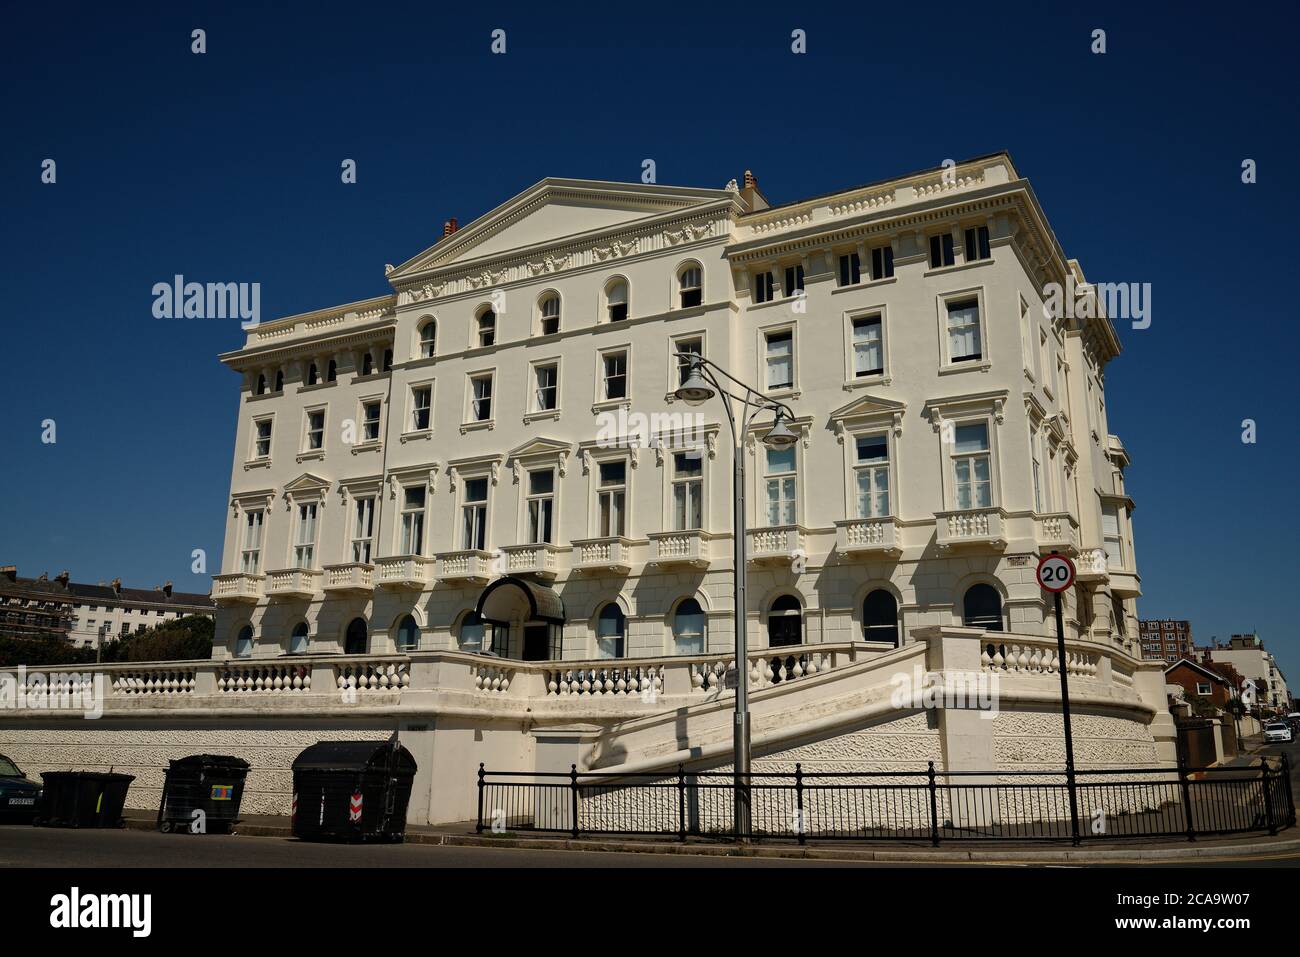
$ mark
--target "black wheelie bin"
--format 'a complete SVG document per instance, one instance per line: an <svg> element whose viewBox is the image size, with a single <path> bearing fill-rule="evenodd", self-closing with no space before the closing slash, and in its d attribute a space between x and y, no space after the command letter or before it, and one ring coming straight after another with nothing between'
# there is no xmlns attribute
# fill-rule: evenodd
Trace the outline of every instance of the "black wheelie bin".
<svg viewBox="0 0 1300 957"><path fill-rule="evenodd" d="M404 839L406 815L416 764L410 752L394 740L386 741L322 741L304 750L293 763L292 833L305 840L361 841L370 840L400 842Z"/></svg>
<svg viewBox="0 0 1300 957"><path fill-rule="evenodd" d="M158 827L162 832L185 831L192 833L230 833L237 821L249 763L237 757L222 755L198 754L170 761L166 774L158 815Z"/></svg>
<svg viewBox="0 0 1300 957"><path fill-rule="evenodd" d="M76 771L42 772L43 789L34 824L47 826L81 828L103 828L120 827L124 824L122 813L130 784L135 779L133 775L109 772Z"/></svg>

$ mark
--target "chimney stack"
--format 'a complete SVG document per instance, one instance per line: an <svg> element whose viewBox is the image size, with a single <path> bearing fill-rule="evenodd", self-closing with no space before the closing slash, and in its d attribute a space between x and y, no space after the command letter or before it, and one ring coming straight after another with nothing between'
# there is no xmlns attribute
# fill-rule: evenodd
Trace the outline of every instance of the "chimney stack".
<svg viewBox="0 0 1300 957"><path fill-rule="evenodd" d="M743 185L739 192L740 196L750 213L768 208L769 204L758 189L758 180L751 170L745 169L743 177Z"/></svg>
<svg viewBox="0 0 1300 957"><path fill-rule="evenodd" d="M0 566L0 576L12 583L16 583L16 565L7 565L3 566Z"/></svg>
<svg viewBox="0 0 1300 957"><path fill-rule="evenodd" d="M445 238L450 236L458 230L458 226L457 219L454 217L445 221L444 225L443 236Z"/></svg>
<svg viewBox="0 0 1300 957"><path fill-rule="evenodd" d="M60 572L56 579L61 585L65 590L68 586L70 578L70 572L65 569Z"/></svg>
<svg viewBox="0 0 1300 957"><path fill-rule="evenodd" d="M110 586L113 588L114 592L120 594L122 586L120 578L116 578L111 581Z"/></svg>
<svg viewBox="0 0 1300 957"><path fill-rule="evenodd" d="M173 589L173 583L170 581L164 583L162 590L169 599L171 597Z"/></svg>

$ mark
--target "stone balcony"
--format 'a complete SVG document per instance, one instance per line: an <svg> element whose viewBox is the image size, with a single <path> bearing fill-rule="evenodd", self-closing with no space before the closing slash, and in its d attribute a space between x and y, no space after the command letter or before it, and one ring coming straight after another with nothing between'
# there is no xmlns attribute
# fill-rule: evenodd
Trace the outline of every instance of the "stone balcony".
<svg viewBox="0 0 1300 957"><path fill-rule="evenodd" d="M977 509L945 511L936 513L936 535L938 548L944 552L956 548L977 550L982 549L1000 551L1006 547L1007 535L1004 511L1000 508Z"/></svg>
<svg viewBox="0 0 1300 957"><path fill-rule="evenodd" d="M501 549L505 556L505 571L509 574L530 574L538 578L550 580L556 578L559 570L559 556L562 549L551 543L528 544L505 546Z"/></svg>
<svg viewBox="0 0 1300 957"><path fill-rule="evenodd" d="M806 529L798 525L787 525L751 529L747 530L747 557L750 562L758 564L789 564L805 556Z"/></svg>
<svg viewBox="0 0 1300 957"><path fill-rule="evenodd" d="M712 536L701 530L685 530L679 531L650 533L648 537L651 548L651 563L659 567L685 566L703 569L708 567L710 560L710 543Z"/></svg>
<svg viewBox="0 0 1300 957"><path fill-rule="evenodd" d="M1049 553L1054 551L1073 556L1079 553L1080 534L1078 521L1069 512L1059 512L1034 515L1035 537L1040 552Z"/></svg>
<svg viewBox="0 0 1300 957"><path fill-rule="evenodd" d="M390 589L422 589L432 580L433 560L427 557L414 555L403 555L378 558L375 564L374 583L381 588Z"/></svg>
<svg viewBox="0 0 1300 957"><path fill-rule="evenodd" d="M1106 558L1104 550L1097 548L1090 548L1081 550L1075 561L1077 580L1084 582L1096 583L1106 581L1108 577Z"/></svg>
<svg viewBox="0 0 1300 957"><path fill-rule="evenodd" d="M594 573L605 572L616 574L628 574L633 567L632 556L632 541L622 537L603 537L573 541L575 570Z"/></svg>
<svg viewBox="0 0 1300 957"><path fill-rule="evenodd" d="M323 573L321 569L292 568L267 572L265 591L268 597L277 598L309 600L321 592Z"/></svg>
<svg viewBox="0 0 1300 957"><path fill-rule="evenodd" d="M840 555L848 557L889 557L901 554L900 536L897 518L890 516L877 518L841 520L836 522L836 550Z"/></svg>
<svg viewBox="0 0 1300 957"><path fill-rule="evenodd" d="M440 553L437 556L439 581L456 584L467 583L485 583L493 577L492 565L494 560L493 553L479 549L467 549Z"/></svg>
<svg viewBox="0 0 1300 957"><path fill-rule="evenodd" d="M324 590L329 594L366 594L373 590L374 567L366 563L345 563L324 566Z"/></svg>
<svg viewBox="0 0 1300 957"><path fill-rule="evenodd" d="M1110 586L1113 593L1123 598L1140 598L1142 594L1140 583L1140 577L1134 569L1122 567L1110 568L1108 572Z"/></svg>
<svg viewBox="0 0 1300 957"><path fill-rule="evenodd" d="M265 576L239 573L214 576L211 597L217 605L224 606L242 603L257 603L263 596Z"/></svg>

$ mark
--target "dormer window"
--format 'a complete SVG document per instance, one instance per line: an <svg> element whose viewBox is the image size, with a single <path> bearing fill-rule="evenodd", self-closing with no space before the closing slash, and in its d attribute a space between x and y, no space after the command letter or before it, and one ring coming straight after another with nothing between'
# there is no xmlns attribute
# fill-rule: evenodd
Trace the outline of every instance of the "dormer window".
<svg viewBox="0 0 1300 957"><path fill-rule="evenodd" d="M628 319L628 286L626 282L620 279L613 282L607 287L606 300L609 322L619 322Z"/></svg>
<svg viewBox="0 0 1300 957"><path fill-rule="evenodd" d="M682 308L690 308L699 306L702 302L702 272L699 266L692 265L684 268L680 271L678 279L679 283L680 304Z"/></svg>
<svg viewBox="0 0 1300 957"><path fill-rule="evenodd" d="M989 230L986 225L973 228L969 228L964 231L964 256L966 262L973 262L990 258Z"/></svg>
<svg viewBox="0 0 1300 957"><path fill-rule="evenodd" d="M491 308L487 308L477 317L477 343L479 347L488 347L494 345L496 329L496 315Z"/></svg>
<svg viewBox="0 0 1300 957"><path fill-rule="evenodd" d="M879 280L892 277L894 273L894 266L893 249L891 245L875 247L871 250L872 263L872 279Z"/></svg>
<svg viewBox="0 0 1300 957"><path fill-rule="evenodd" d="M857 284L861 282L861 261L858 253L854 252L850 254L840 255L838 260L839 268L839 286L843 287Z"/></svg>
<svg viewBox="0 0 1300 957"><path fill-rule="evenodd" d="M436 350L436 321L431 318L426 320L419 328L419 357L425 359L434 357Z"/></svg>
<svg viewBox="0 0 1300 957"><path fill-rule="evenodd" d="M540 331L542 335L551 335L557 333L560 328L560 298L558 294L549 293L540 301Z"/></svg>
<svg viewBox="0 0 1300 957"><path fill-rule="evenodd" d="M953 236L950 232L932 236L929 240L930 246L930 268L938 268L954 265L955 261Z"/></svg>

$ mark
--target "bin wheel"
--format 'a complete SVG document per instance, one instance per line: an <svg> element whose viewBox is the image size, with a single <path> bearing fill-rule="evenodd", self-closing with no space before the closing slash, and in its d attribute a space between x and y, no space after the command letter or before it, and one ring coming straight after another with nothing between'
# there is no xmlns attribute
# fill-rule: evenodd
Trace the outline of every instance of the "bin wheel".
<svg viewBox="0 0 1300 957"><path fill-rule="evenodd" d="M173 829L173 824L169 821L165 821L159 824L159 830L163 833L171 833Z"/></svg>

